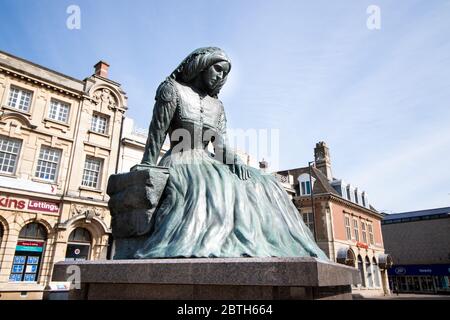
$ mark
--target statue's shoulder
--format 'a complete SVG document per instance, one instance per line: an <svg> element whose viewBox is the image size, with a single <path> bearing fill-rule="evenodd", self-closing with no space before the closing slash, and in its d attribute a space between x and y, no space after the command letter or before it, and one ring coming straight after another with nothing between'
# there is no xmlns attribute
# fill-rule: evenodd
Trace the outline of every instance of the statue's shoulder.
<svg viewBox="0 0 450 320"><path fill-rule="evenodd" d="M173 81L173 80L168 78L160 84L156 92L155 100L161 100L165 102L171 102L176 100L177 95L177 91L176 86Z"/></svg>

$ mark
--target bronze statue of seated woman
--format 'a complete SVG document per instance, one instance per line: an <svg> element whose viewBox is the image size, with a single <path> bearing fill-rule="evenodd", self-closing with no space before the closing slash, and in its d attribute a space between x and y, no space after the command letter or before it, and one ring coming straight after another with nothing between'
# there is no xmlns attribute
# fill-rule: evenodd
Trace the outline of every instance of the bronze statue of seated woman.
<svg viewBox="0 0 450 320"><path fill-rule="evenodd" d="M226 137L226 119L223 105L217 97L231 69L231 62L223 50L213 47L199 48L191 53L159 87L156 94L156 99L144 154L140 168L166 167L168 172L162 179L164 187L159 190L160 198L151 201L152 213L147 227L134 234L140 237L139 245L131 250L133 258L202 257L293 257L310 256L328 260L326 255L316 244L311 233L285 191L272 175L264 173L241 162L234 152L229 148ZM110 206L113 219L113 227L120 228L118 211L113 206L122 205L129 197L115 197L112 191ZM157 164L158 157L167 134L170 138L171 148ZM212 141L215 153L208 152L207 146ZM148 182L151 177L143 179Z"/></svg>

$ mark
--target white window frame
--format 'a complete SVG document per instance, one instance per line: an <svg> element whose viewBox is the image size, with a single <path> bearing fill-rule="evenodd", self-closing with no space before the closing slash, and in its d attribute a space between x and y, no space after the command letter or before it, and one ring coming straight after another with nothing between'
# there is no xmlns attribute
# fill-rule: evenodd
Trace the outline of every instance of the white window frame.
<svg viewBox="0 0 450 320"><path fill-rule="evenodd" d="M302 214L303 220L305 224L309 229L314 236L315 233L315 228L314 221L314 217L312 212L305 212Z"/></svg>
<svg viewBox="0 0 450 320"><path fill-rule="evenodd" d="M307 173L302 173L297 179L297 180L299 184L299 192L301 196L310 196L313 190L313 189L315 182L315 178L313 177L312 176L310 181L310 175ZM307 185L309 185L310 192L308 194L307 189Z"/></svg>
<svg viewBox="0 0 450 320"><path fill-rule="evenodd" d="M52 148L46 145L42 145L38 155L38 159L35 172L35 177L41 180L52 182L56 182L58 175L61 160L62 152L60 149ZM50 172L50 173L46 172L47 169L54 170L54 173ZM46 174L50 174L49 177L45 177ZM57 156L56 161L54 158ZM47 151L46 155L44 153Z"/></svg>
<svg viewBox="0 0 450 320"><path fill-rule="evenodd" d="M91 128L90 130L94 132L107 135L108 134L109 124L109 116L99 113L93 113L91 121ZM104 119L104 127L103 127L101 122L100 119Z"/></svg>
<svg viewBox="0 0 450 320"><path fill-rule="evenodd" d="M18 110L22 112L29 113L30 111L33 99L33 91L14 85L10 85L7 105L12 108ZM14 98L15 101L13 105L12 103L12 99L13 100L12 96L17 90L17 97ZM25 102L25 101L29 103L25 106L21 103ZM29 96L26 95L28 94Z"/></svg>
<svg viewBox="0 0 450 320"><path fill-rule="evenodd" d="M349 215L345 215L344 218L344 222L346 230L346 234L347 240L351 240L352 238L351 220Z"/></svg>
<svg viewBox="0 0 450 320"><path fill-rule="evenodd" d="M11 175L15 175L17 169L17 165L19 160L22 144L22 140L11 138L6 136L0 135L0 153L3 157L0 157L0 173L5 174ZM4 167L8 168L12 168L13 171L3 170ZM14 162L12 166L10 164L12 157ZM5 166L5 162L9 162L6 164ZM3 143L6 142L6 145Z"/></svg>
<svg viewBox="0 0 450 320"><path fill-rule="evenodd" d="M100 189L101 181L102 177L103 163L104 162L102 158L98 158L90 156L86 156L86 157L83 169L82 181L81 185L85 187L96 189ZM89 161L92 165L92 162L98 162L98 167L99 165L98 171L92 170L92 166L88 168L87 167ZM96 174L96 181L93 180L92 177L95 177L95 172Z"/></svg>
<svg viewBox="0 0 450 320"><path fill-rule="evenodd" d="M311 189L310 182L308 181L302 181L301 180L300 185L301 183L300 188L301 195L311 195ZM309 188L309 193L308 191Z"/></svg>
<svg viewBox="0 0 450 320"><path fill-rule="evenodd" d="M55 121L68 124L67 123L69 122L71 106L70 103L65 102L54 98L51 98L50 103L48 114L48 118L54 121ZM66 113L64 112L65 108L66 107L67 107L67 111Z"/></svg>
<svg viewBox="0 0 450 320"><path fill-rule="evenodd" d="M353 234L356 241L359 242L359 224L358 219L354 218L352 219L353 221Z"/></svg>
<svg viewBox="0 0 450 320"><path fill-rule="evenodd" d="M362 221L361 222L361 227L362 241L363 243L367 243L367 231L366 222Z"/></svg>
<svg viewBox="0 0 450 320"><path fill-rule="evenodd" d="M368 223L368 227L369 239L369 243L372 245L374 245L374 240L373 225L372 223Z"/></svg>

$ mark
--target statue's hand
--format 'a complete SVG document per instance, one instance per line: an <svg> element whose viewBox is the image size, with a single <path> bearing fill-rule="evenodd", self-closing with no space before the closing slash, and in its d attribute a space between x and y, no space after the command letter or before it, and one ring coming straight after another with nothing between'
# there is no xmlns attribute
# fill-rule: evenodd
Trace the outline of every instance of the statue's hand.
<svg viewBox="0 0 450 320"><path fill-rule="evenodd" d="M243 164L240 164L236 163L231 165L230 166L231 171L235 174L242 180L246 180L250 178L250 171L249 171L247 166Z"/></svg>

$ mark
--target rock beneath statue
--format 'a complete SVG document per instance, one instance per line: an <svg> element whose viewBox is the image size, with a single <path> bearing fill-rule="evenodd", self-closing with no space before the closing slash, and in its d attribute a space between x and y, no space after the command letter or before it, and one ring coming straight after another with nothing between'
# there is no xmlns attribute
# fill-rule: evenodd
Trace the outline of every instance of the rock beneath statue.
<svg viewBox="0 0 450 320"><path fill-rule="evenodd" d="M110 197L108 204L112 219L111 224L113 237L115 241L115 252L114 259L126 259L133 258L136 250L140 248L145 240L152 231L153 223L153 214L158 205L169 176L169 169L165 167L152 166L140 164L133 167L129 173L111 175L108 182L107 193Z"/></svg>

